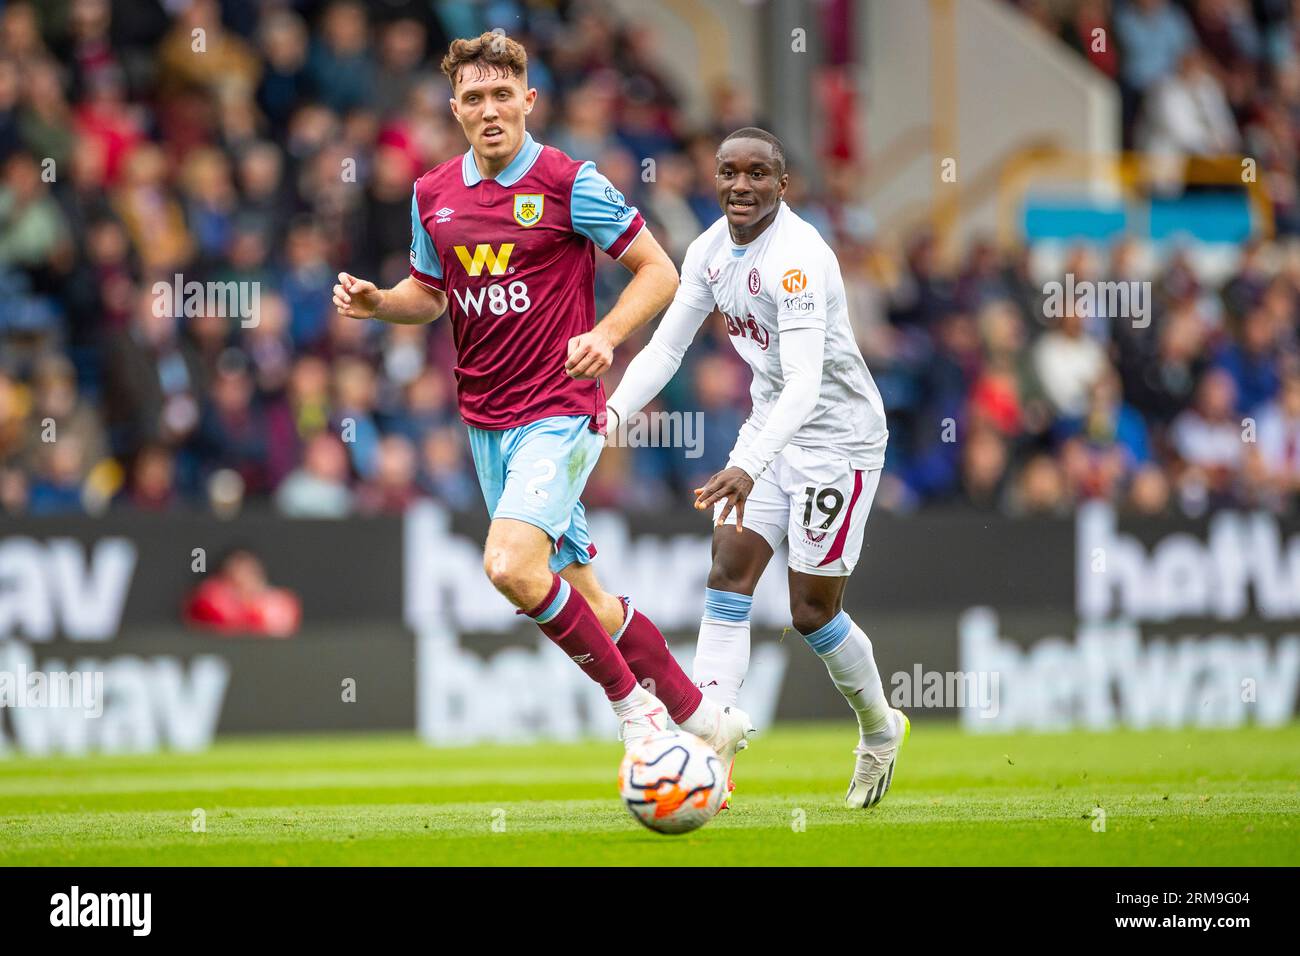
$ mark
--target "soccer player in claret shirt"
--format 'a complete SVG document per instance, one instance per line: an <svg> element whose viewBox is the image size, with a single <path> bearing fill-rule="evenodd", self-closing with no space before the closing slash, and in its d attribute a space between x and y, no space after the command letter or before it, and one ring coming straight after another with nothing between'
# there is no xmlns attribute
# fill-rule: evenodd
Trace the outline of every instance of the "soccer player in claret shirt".
<svg viewBox="0 0 1300 956"><path fill-rule="evenodd" d="M402 324L429 323L449 309L455 347L458 400L482 490L492 518L485 547L484 568L494 586L604 689L618 718L625 744L666 727L666 716L716 749L728 769L754 729L744 711L705 698L672 657L658 628L629 601L603 590L591 564L596 553L579 496L604 444L605 400L599 377L610 368L613 349L669 303L677 286L676 270L637 212L596 168L534 141L524 127L538 93L527 85L527 57L522 45L498 33L454 41L441 65L452 88L451 109L471 145L466 153L430 169L413 186L411 274L389 290L343 272L334 288L334 306L343 315ZM634 276L610 312L597 323L594 298L595 246L627 267Z"/></svg>
<svg viewBox="0 0 1300 956"><path fill-rule="evenodd" d="M883 466L887 432L881 397L860 352L849 321L844 286L835 254L812 226L797 216L782 200L788 183L783 145L771 133L748 127L728 135L717 152L716 190L724 216L692 243L684 259L680 288L648 346L633 359L609 402L609 411L623 423L663 388L678 368L701 323L716 309L723 315L732 345L753 370L752 409L725 467L697 490L696 508L715 510L713 554L694 668L695 681L722 704L735 702L749 663L749 613L756 584L781 541L788 541L788 583L794 627L824 662L836 686L856 713L860 738L845 803L854 808L874 807L889 789L897 756L910 728L906 716L888 705L868 637L843 609L843 594L863 544L865 524Z"/></svg>

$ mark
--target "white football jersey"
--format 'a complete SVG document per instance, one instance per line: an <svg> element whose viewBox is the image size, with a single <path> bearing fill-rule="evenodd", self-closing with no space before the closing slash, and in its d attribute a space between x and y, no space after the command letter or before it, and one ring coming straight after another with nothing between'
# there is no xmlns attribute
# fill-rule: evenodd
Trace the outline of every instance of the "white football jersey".
<svg viewBox="0 0 1300 956"><path fill-rule="evenodd" d="M859 349L849 320L844 285L836 256L814 227L799 217L783 201L774 221L758 238L746 245L734 245L724 216L690 245L683 264L678 297L693 307L711 310L715 305L724 316L732 344L752 369L752 412L742 428L737 448L745 446L761 429L784 386L778 333L788 329L823 328L826 335L821 393L814 412L795 434L792 445L846 456L855 468L869 470L882 467L888 434L881 397Z"/></svg>

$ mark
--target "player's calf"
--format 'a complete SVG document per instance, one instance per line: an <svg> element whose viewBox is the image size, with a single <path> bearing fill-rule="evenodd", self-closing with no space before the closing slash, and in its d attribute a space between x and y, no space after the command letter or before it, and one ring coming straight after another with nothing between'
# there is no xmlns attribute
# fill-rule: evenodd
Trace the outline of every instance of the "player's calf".
<svg viewBox="0 0 1300 956"><path fill-rule="evenodd" d="M845 611L841 610L822 626L809 633L800 632L806 643L822 659L835 685L854 711L858 721L861 736L870 742L880 742L877 736L888 731L890 710L873 654L873 648L867 635L856 625ZM797 623L809 624L808 620L802 620Z"/></svg>
<svg viewBox="0 0 1300 956"><path fill-rule="evenodd" d="M747 714L735 707L722 705L704 696L682 669L671 653L662 634L650 619L625 599L626 615L623 625L613 636L617 648L638 680L649 686L666 707L674 722L685 731L701 738L715 750L729 770L738 751L746 747L755 730Z"/></svg>

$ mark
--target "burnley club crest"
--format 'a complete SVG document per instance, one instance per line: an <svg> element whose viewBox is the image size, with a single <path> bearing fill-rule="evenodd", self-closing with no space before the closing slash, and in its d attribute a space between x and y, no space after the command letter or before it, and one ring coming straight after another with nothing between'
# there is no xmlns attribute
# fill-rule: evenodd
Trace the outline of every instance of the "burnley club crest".
<svg viewBox="0 0 1300 956"><path fill-rule="evenodd" d="M532 227L540 221L543 212L544 196L540 194L514 194L514 218L521 226Z"/></svg>

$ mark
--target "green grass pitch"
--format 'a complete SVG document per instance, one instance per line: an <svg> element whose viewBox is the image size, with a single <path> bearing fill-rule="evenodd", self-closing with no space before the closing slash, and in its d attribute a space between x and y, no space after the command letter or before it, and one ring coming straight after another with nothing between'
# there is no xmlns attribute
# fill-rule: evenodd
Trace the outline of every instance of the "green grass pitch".
<svg viewBox="0 0 1300 956"><path fill-rule="evenodd" d="M1115 865L1296 865L1300 859L1300 725L1264 730L993 736L967 736L951 725L916 721L887 799L873 811L850 811L839 805L852 764L852 726L786 725L760 736L738 762L734 808L690 836L666 837L642 829L623 808L615 792L618 742L432 749L404 736L248 739L221 743L205 754L75 759L0 758L0 865ZM207 832L195 832L195 810L202 810Z"/></svg>

